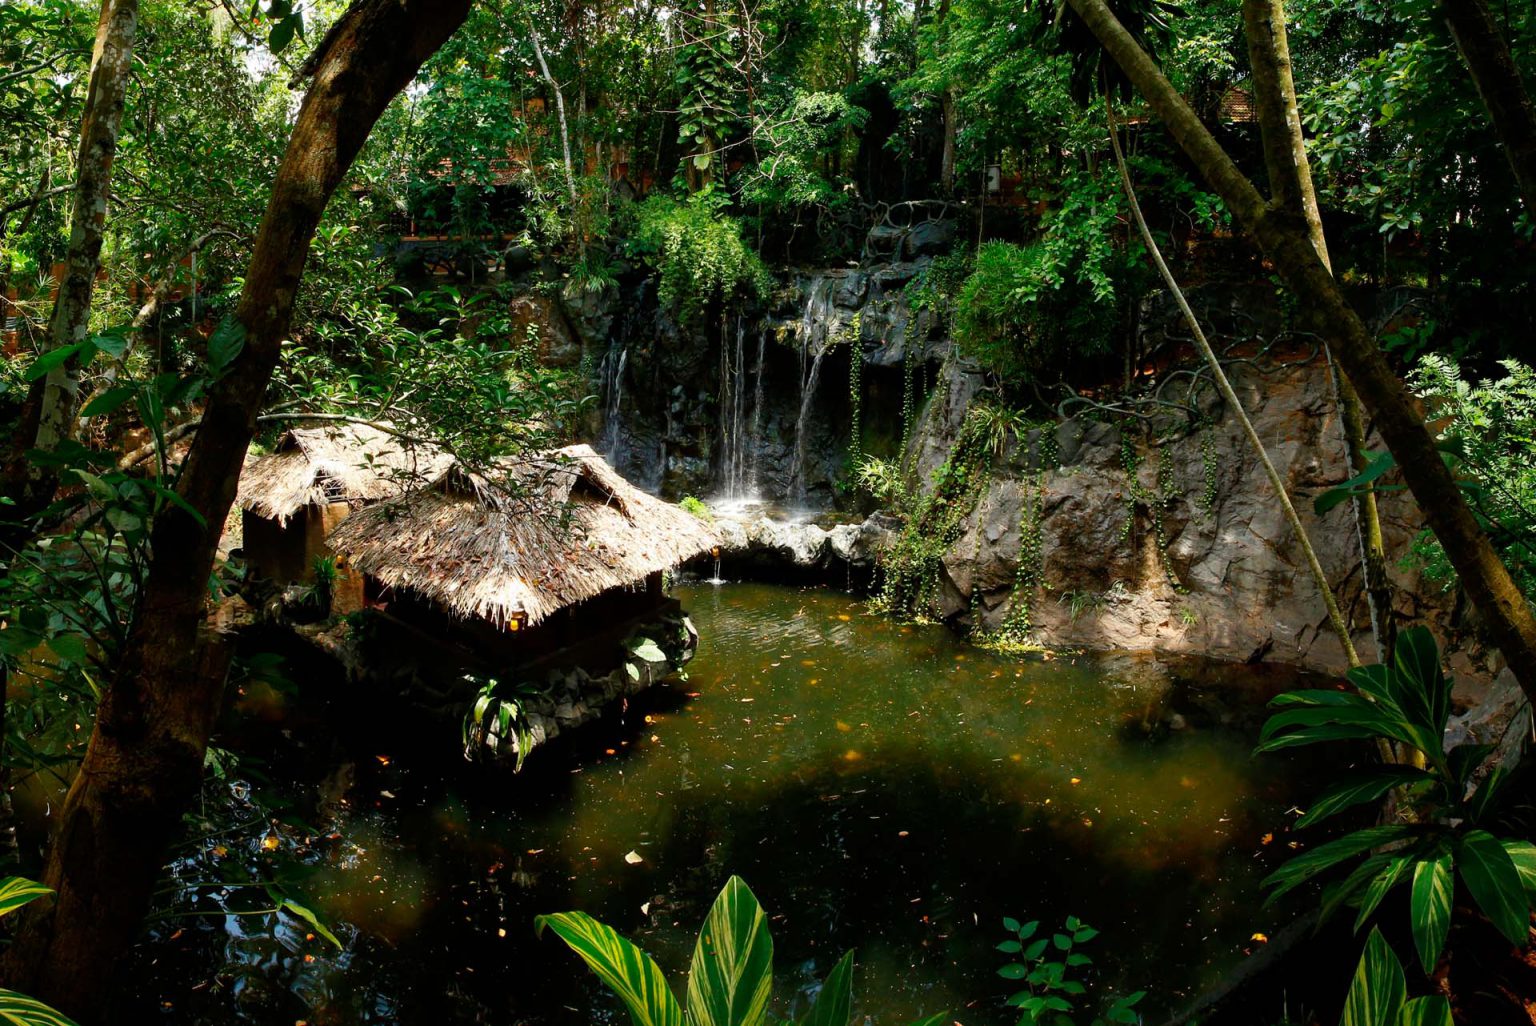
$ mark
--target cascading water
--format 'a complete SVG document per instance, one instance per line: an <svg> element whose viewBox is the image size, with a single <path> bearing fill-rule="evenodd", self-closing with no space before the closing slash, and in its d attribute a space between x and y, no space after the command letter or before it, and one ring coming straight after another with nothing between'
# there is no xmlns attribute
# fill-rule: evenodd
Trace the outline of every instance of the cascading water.
<svg viewBox="0 0 1536 1026"><path fill-rule="evenodd" d="M605 356L601 372L605 399L605 456L610 464L616 465L620 454L619 450L622 437L620 417L620 410L623 397L623 379L627 357L627 347L616 341Z"/></svg>
<svg viewBox="0 0 1536 1026"><path fill-rule="evenodd" d="M807 498L805 463L808 428L823 360L828 347L827 342L833 314L833 295L839 281L833 278L815 278L810 284L799 327L802 376L801 403L796 424L795 439L789 479L790 496L803 506Z"/></svg>
<svg viewBox="0 0 1536 1026"><path fill-rule="evenodd" d="M720 480L726 500L740 500L746 498L747 456L748 448L746 406L745 323L738 314L733 345L722 343L719 395L721 454Z"/></svg>
<svg viewBox="0 0 1536 1026"><path fill-rule="evenodd" d="M765 361L767 332L760 328L758 332L758 341L752 413L750 431L750 469L748 477L748 494L754 497L761 496L759 469L762 440L762 414L764 402L764 365Z"/></svg>

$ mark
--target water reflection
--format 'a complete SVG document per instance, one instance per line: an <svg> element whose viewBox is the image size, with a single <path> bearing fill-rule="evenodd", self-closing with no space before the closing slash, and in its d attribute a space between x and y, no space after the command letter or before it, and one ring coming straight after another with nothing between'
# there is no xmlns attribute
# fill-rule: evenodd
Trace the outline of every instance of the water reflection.
<svg viewBox="0 0 1536 1026"><path fill-rule="evenodd" d="M1008 658L968 648L944 631L891 625L842 594L753 585L683 589L704 641L689 678L616 712L563 748L551 746L517 779L407 754L408 721L371 722L340 743L333 728L275 736L267 788L293 797L299 824L279 826L280 850L263 851L264 821L242 840L213 842L176 864L185 885L231 869L212 848L238 846L240 866L283 870L345 941L339 953L289 915L188 917L159 924L125 973L121 1021L372 1023L621 1023L625 1017L560 944L532 937L534 914L581 907L651 949L671 975L683 971L707 903L730 872L745 876L771 914L785 1014L850 946L858 948L857 1010L887 1024L948 1008L964 1023L1008 1023L995 970L1002 915L1059 920L1074 913L1104 931L1095 951L1107 986L1155 986L1151 1007L1168 1007L1233 966L1254 932L1271 932L1277 919L1256 911L1257 882L1281 856L1262 836L1279 832L1298 780L1289 763L1248 758L1260 701L1285 681L1241 667L1201 668L1195 685L1188 670L1130 657ZM186 892L176 907L223 909L224 891Z"/></svg>

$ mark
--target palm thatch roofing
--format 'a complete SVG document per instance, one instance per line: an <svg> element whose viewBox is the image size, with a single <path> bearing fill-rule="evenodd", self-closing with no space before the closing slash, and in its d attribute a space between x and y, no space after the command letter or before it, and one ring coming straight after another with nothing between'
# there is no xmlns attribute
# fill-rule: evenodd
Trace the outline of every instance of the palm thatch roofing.
<svg viewBox="0 0 1536 1026"><path fill-rule="evenodd" d="M460 616L481 618L500 626L517 617L534 625L555 611L613 589L639 585L651 574L682 564L720 544L713 528L679 507L656 498L631 485L588 446L578 445L501 464L483 475L456 464L426 488L358 510L341 523L328 539L330 547L346 556L353 567L391 587L413 590Z"/></svg>
<svg viewBox="0 0 1536 1026"><path fill-rule="evenodd" d="M249 460L241 475L236 500L239 507L282 524L308 505L347 501L358 503L392 498L437 479L452 464L452 457L436 446L408 441L379 428L358 423L335 423L315 427L290 429L278 441L272 453Z"/></svg>

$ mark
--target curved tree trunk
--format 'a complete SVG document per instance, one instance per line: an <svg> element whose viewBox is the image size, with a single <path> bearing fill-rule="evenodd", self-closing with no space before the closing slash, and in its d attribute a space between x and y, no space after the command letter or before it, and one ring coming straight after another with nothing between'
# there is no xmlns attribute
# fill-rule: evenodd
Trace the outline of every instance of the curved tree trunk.
<svg viewBox="0 0 1536 1026"><path fill-rule="evenodd" d="M1305 301L1301 305L1309 323L1336 343L1336 357L1376 424L1427 520L1484 619L1489 636L1500 649L1528 698L1536 699L1536 618L1472 513L1425 424L1417 402L1389 365L1315 250L1302 222L1282 207L1267 204L1164 75L1119 22L1103 0L1067 0L1166 125L1171 134L1248 234L1260 245L1292 292Z"/></svg>
<svg viewBox="0 0 1536 1026"><path fill-rule="evenodd" d="M1528 216L1536 222L1536 107L1525 87L1518 67L1494 17L1485 0L1440 0L1438 5L1503 146Z"/></svg>
<svg viewBox="0 0 1536 1026"><path fill-rule="evenodd" d="M80 772L65 799L43 879L57 894L27 921L4 962L6 982L85 1019L102 1011L115 962L137 934L165 853L200 780L208 737L222 697L222 645L202 643L207 587L219 535L231 506L244 456L289 324L309 246L325 206L386 106L467 16L471 0L360 0L345 13L312 62L314 80L298 115L251 256L234 318L244 345L211 387L203 420L186 461L178 492L198 517L173 504L157 518L152 535L153 556L123 658L104 697Z"/></svg>
<svg viewBox="0 0 1536 1026"><path fill-rule="evenodd" d="M113 165L131 69L138 16L138 0L102 0L81 127L64 276L58 286L45 346L47 352L80 342L86 337L95 280L99 269ZM56 480L24 455L30 449L51 449L72 436L78 387L78 362L70 359L31 385L5 465L5 494L17 504L12 514L29 514L51 502Z"/></svg>
<svg viewBox="0 0 1536 1026"><path fill-rule="evenodd" d="M1298 107L1289 50L1283 0L1243 0L1244 23L1272 201L1302 217L1318 257L1332 270L1306 148ZM1385 545L1374 491L1352 496L1351 504L1361 556L1362 576L1379 663L1389 661L1394 636L1392 588L1386 572ZM1329 364L1353 477L1368 466L1365 422L1357 393L1332 357L1330 347Z"/></svg>

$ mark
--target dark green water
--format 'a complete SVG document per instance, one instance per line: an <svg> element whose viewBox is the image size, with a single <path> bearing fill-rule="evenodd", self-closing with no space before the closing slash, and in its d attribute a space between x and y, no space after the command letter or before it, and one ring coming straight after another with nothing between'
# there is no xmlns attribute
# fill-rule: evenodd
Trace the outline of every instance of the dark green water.
<svg viewBox="0 0 1536 1026"><path fill-rule="evenodd" d="M697 928L713 895L731 872L745 877L771 915L782 1012L788 1012L846 948L858 948L857 1012L885 1025L948 1008L962 1024L1010 1023L996 971L1000 918L1083 919L1103 932L1089 947L1106 990L1151 989L1151 1009L1170 1009L1232 968L1281 914L1259 912L1258 880L1282 857L1285 810L1310 789L1288 762L1249 757L1263 699L1290 682L1248 667L1173 667L1134 657L1008 658L968 647L941 628L905 628L869 615L848 595L756 585L681 588L704 641L687 680L643 698L563 746L539 751L519 778L412 756L399 739L371 729L337 742L330 731L292 729L266 746L268 792L290 796L305 827L276 825L233 793L230 804L249 821L188 853L175 867L184 891L167 905L180 912L262 906L264 897L219 886L219 880L282 872L343 938L338 953L289 915L195 915L161 922L125 972L121 1021L296 1023L620 1023L628 1020L558 941L533 937L535 913L582 908L640 942L680 984Z"/></svg>

